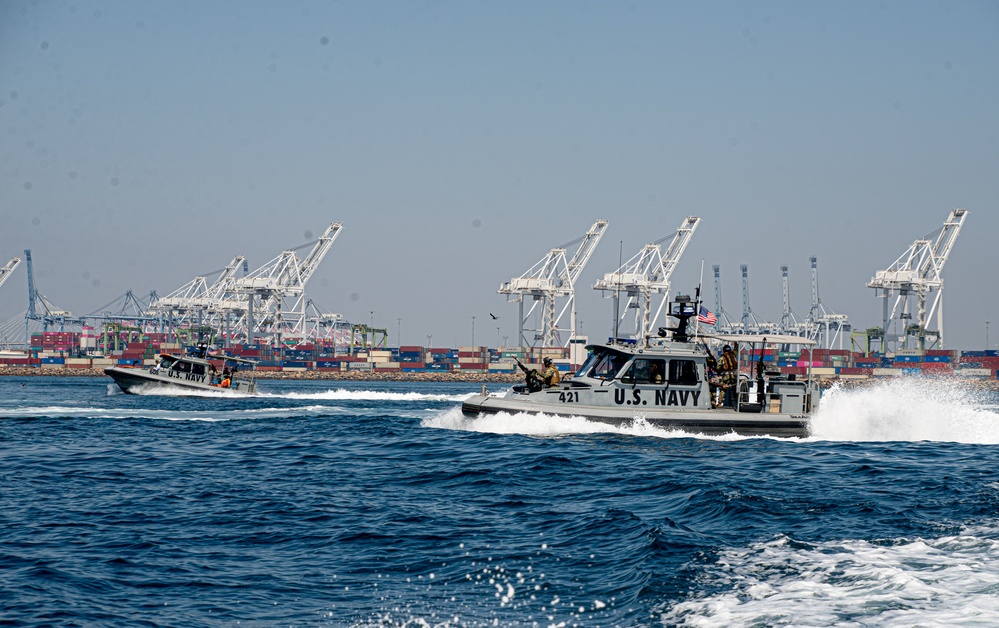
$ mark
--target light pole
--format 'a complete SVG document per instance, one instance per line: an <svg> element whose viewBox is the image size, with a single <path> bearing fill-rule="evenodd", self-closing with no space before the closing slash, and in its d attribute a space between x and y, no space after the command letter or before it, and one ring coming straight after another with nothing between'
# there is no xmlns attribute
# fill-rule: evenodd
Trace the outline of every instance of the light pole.
<svg viewBox="0 0 999 628"><path fill-rule="evenodd" d="M985 321L985 349L988 350L989 346L989 329L990 321L986 320L988 321Z"/></svg>
<svg viewBox="0 0 999 628"><path fill-rule="evenodd" d="M427 349L429 349L432 345L432 335L428 335L426 336L427 340Z"/></svg>
<svg viewBox="0 0 999 628"><path fill-rule="evenodd" d="M397 340L398 346L401 346L401 318L397 318Z"/></svg>
<svg viewBox="0 0 999 628"><path fill-rule="evenodd" d="M474 340L474 333L475 329L474 328L475 316L471 316L471 344L474 348L475 345Z"/></svg>

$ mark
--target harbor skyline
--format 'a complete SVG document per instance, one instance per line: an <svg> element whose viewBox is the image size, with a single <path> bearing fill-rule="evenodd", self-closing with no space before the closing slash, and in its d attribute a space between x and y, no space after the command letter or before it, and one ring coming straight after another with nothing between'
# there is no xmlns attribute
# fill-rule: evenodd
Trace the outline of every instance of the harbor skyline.
<svg viewBox="0 0 999 628"><path fill-rule="evenodd" d="M952 208L971 212L944 270L946 347L985 348L989 322L999 320L999 295L987 278L999 229L994 163L999 163L999 76L999 8L989 3L936 6L893 3L671 5L392 3L244 3L239 10L191 3L138 7L125 2L8 3L0 12L1 219L0 264L31 249L38 292L77 315L90 313L127 292L165 294L243 253L251 268L316 238L332 220L345 228L305 290L323 309L388 330L391 344L496 345L517 335L517 306L496 292L502 283L520 275L553 247L575 240L599 217L610 225L580 279L575 296L582 333L595 340L611 334L613 305L591 286L645 244L671 235L685 215L701 216L702 222L672 277L672 291L692 292L700 281L706 306L714 310L711 266L721 266L724 306L731 316L742 313L739 265L749 265L752 309L769 321L781 318L781 265L788 265L792 309L806 315L811 299L809 256L818 257L821 301L860 330L881 323L881 301L865 284L917 239L938 230ZM25 310L28 289L23 265L0 289L0 322Z"/></svg>

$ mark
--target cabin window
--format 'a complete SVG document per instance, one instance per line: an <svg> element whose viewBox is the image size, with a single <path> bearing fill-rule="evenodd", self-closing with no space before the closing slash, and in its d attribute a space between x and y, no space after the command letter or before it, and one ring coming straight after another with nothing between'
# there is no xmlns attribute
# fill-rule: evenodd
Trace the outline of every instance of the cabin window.
<svg viewBox="0 0 999 628"><path fill-rule="evenodd" d="M669 383L679 385L696 385L699 383L696 366L694 360L670 360L669 369Z"/></svg>
<svg viewBox="0 0 999 628"><path fill-rule="evenodd" d="M201 376L205 374L205 369L204 365L200 364L192 364L192 374Z"/></svg>
<svg viewBox="0 0 999 628"><path fill-rule="evenodd" d="M605 353L596 360L589 375L592 377L603 379L613 379L620 371L627 360L625 356L614 353Z"/></svg>
<svg viewBox="0 0 999 628"><path fill-rule="evenodd" d="M658 359L635 359L622 380L628 383L653 384L661 384L664 380L663 376L664 370L664 360Z"/></svg>
<svg viewBox="0 0 999 628"><path fill-rule="evenodd" d="M179 372L184 373L189 373L191 369L191 364L186 362L178 361L173 367L173 369Z"/></svg>

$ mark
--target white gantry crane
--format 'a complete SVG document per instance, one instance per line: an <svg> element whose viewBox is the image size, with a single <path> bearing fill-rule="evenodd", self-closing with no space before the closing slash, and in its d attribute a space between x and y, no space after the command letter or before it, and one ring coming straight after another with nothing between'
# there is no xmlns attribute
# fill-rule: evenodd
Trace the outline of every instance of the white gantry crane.
<svg viewBox="0 0 999 628"><path fill-rule="evenodd" d="M844 314L838 314L830 310L823 304L819 295L817 272L817 259L814 255L810 257L811 275L812 303L804 324L806 331L806 336L815 341L820 348L833 348L834 344L838 344L839 348L843 349L844 332L850 332L852 328L848 321L848 316Z"/></svg>
<svg viewBox="0 0 999 628"><path fill-rule="evenodd" d="M779 333L783 335L793 335L798 336L807 335L804 323L794 312L791 307L789 296L788 265L781 265L780 267L782 278L782 316L778 328Z"/></svg>
<svg viewBox="0 0 999 628"><path fill-rule="evenodd" d="M938 345L943 347L943 307L942 300L943 284L942 271L969 211L962 209L953 209L940 230L936 231L936 240L931 240L934 234L916 240L888 269L877 271L867 286L875 289L876 296L883 297L883 333L885 338L897 348L899 341L907 349L910 337L915 337L918 348L924 350ZM937 317L937 330L927 329L927 323L935 313ZM910 297L914 297L916 302L915 322L910 307ZM931 292L936 292L928 309L927 301ZM930 346L926 346L926 338L931 338ZM889 310L889 302L893 298L894 302Z"/></svg>
<svg viewBox="0 0 999 628"><path fill-rule="evenodd" d="M242 278L235 280L232 289L238 301L245 302L245 311L239 322L246 330L248 341L252 343L255 337L260 335L273 336L279 343L282 336L305 336L306 330L305 286L344 227L341 222L332 222L304 260L300 260L294 250L285 250L279 256Z"/></svg>
<svg viewBox="0 0 999 628"><path fill-rule="evenodd" d="M150 314L161 316L176 325L206 325L217 326L222 310L221 301L226 294L231 294L236 272L245 262L244 256L238 254L220 273L210 286L205 275L199 275L190 282L167 295L158 299L150 305Z"/></svg>
<svg viewBox="0 0 999 628"><path fill-rule="evenodd" d="M502 284L498 292L507 295L507 302L514 301L519 303L518 339L521 346L534 346L539 339L546 348L559 346L561 334L558 324L566 310L570 311L570 332L566 347L576 332L576 314L574 300L574 289L576 281L606 229L608 222L604 220L597 220L585 235L578 239L553 249L537 263L522 275ZM541 325L532 329L525 327L527 320L540 303L541 307ZM567 301L556 317L555 311L556 298L566 297ZM534 302L525 316L524 297L531 297ZM567 248L579 242L579 246L571 258L567 258ZM525 331L535 332L529 343Z"/></svg>
<svg viewBox="0 0 999 628"><path fill-rule="evenodd" d="M17 268L21 261L20 258L15 256L4 266L0 270L0 288L4 284L7 279L12 275L13 271Z"/></svg>
<svg viewBox="0 0 999 628"><path fill-rule="evenodd" d="M747 334L774 333L778 326L771 322L758 318L750 306L749 292L748 265L744 264L740 266L742 278L743 298L743 311L741 321L741 325L742 333Z"/></svg>
<svg viewBox="0 0 999 628"><path fill-rule="evenodd" d="M715 300L715 310L716 322L714 326L715 330L722 333L731 334L741 333L741 324L734 321L723 308L721 290L720 265L713 265Z"/></svg>
<svg viewBox="0 0 999 628"><path fill-rule="evenodd" d="M695 216L687 216L678 228L665 252L659 247L669 236L645 246L635 255L614 272L608 273L594 284L594 289L604 291L605 296L614 296L615 336L617 335L618 323L626 317L629 309L635 309L635 338L640 344L648 337L650 330L662 313L670 293L670 278L679 260L690 241L701 219ZM629 297L624 312L619 314L619 296L623 293ZM652 315L652 292L664 295Z"/></svg>

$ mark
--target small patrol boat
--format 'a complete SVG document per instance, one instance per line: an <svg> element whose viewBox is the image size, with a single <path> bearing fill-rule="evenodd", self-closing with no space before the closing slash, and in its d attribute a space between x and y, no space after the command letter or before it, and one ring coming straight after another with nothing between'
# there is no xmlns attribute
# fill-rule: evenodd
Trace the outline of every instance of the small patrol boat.
<svg viewBox="0 0 999 628"><path fill-rule="evenodd" d="M140 388L146 391L160 387L216 393L221 394L230 391L251 395L256 394L255 361L224 355L209 355L203 347L196 356L184 356L172 354L160 354L156 365L146 368L119 366L106 368L104 372L113 379L123 392L136 394Z"/></svg>
<svg viewBox="0 0 999 628"><path fill-rule="evenodd" d="M810 415L817 407L820 391L809 370L804 379L766 369L763 347L778 345L815 345L814 341L802 337L783 335L748 335L688 334L689 321L697 315L699 302L679 294L669 310L679 322L675 328L659 328L659 335L640 341L611 340L607 345L588 345L589 357L576 373L550 389L537 386L529 372L527 384L515 386L511 392L503 396L488 393L484 385L481 393L466 400L462 405L462 414L472 417L500 413L524 413L583 418L620 426L643 420L657 427L696 434L715 435L728 433L782 437L808 437ZM752 351L744 362L740 350L736 350L738 379L728 394L729 406L719 406L712 398L725 392L718 378L710 375L708 365L714 361L706 341L760 350L756 360Z"/></svg>

